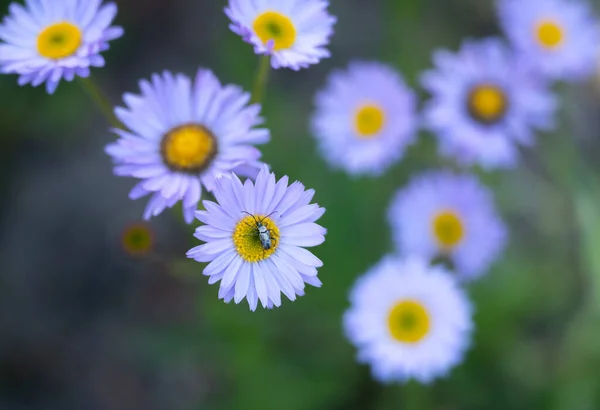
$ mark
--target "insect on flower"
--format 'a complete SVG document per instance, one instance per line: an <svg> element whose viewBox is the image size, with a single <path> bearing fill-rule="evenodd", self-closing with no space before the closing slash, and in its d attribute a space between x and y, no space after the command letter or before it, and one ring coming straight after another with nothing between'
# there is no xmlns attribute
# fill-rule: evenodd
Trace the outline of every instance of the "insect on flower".
<svg viewBox="0 0 600 410"><path fill-rule="evenodd" d="M274 232L272 229L268 228L267 224L264 223L265 219L277 212L273 212L266 216L257 219L256 216L246 211L241 212L251 216L254 220L256 225L253 226L246 222L247 225L252 227L255 231L259 239L264 250L270 250L273 242L277 240L277 238L273 236Z"/></svg>

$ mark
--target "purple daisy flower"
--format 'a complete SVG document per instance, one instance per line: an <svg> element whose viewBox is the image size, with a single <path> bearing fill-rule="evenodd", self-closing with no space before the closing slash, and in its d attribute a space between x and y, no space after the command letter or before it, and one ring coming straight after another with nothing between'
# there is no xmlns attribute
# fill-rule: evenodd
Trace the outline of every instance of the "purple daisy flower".
<svg viewBox="0 0 600 410"><path fill-rule="evenodd" d="M518 157L517 144L530 145L535 143L534 130L548 130L554 126L554 113L558 102L550 91L546 82L533 78L525 65L499 39L491 38L477 41L465 41L457 54L442 50L436 52L433 57L435 68L424 73L421 79L423 86L432 95L423 112L425 127L437 134L440 145L440 153L445 156L453 157L463 165L479 164L486 169L514 166Z"/></svg>
<svg viewBox="0 0 600 410"><path fill-rule="evenodd" d="M329 52L325 47L329 42L329 38L333 33L333 26L337 19L327 13L329 2L324 0L260 0L256 1L242 0L230 0L225 12L232 22L230 26L232 31L254 46L255 54L271 55L271 66L276 69L283 67L299 70L330 56Z"/></svg>
<svg viewBox="0 0 600 410"><path fill-rule="evenodd" d="M237 304L246 298L252 311L256 309L259 299L263 307L270 308L281 305L281 291L291 300L304 294L305 283L320 288L321 282L317 276L317 268L322 266L322 262L304 247L316 246L323 242L326 229L315 223L326 210L317 204L310 204L315 190L306 190L300 182L289 185L287 175L276 182L275 175L263 167L253 184L249 179L242 183L235 174L219 179L213 192L218 203L203 201L206 211L196 211L196 217L204 224L196 229L195 237L206 242L188 251L187 256L199 262L210 262L202 273L209 277L210 284L220 281L219 298L228 303L233 299Z"/></svg>
<svg viewBox="0 0 600 410"><path fill-rule="evenodd" d="M124 94L125 108L115 108L115 115L130 131L115 129L120 138L105 148L116 164L113 172L120 176L131 176L142 180L130 191L130 199L136 199L152 193L144 214L145 219L158 215L166 208L182 200L185 220L191 224L203 187L210 191L215 187L215 179L232 171L252 177L256 176L262 164L259 160L261 153L254 145L268 142L270 135L266 128L253 128L263 122L259 115L260 104L247 105L251 96L235 85L222 86L211 70L200 69L193 84L190 78L182 74L174 75L166 71L162 75L154 74L151 81L140 80L141 95Z"/></svg>
<svg viewBox="0 0 600 410"><path fill-rule="evenodd" d="M370 365L374 378L384 383L403 382L413 379L427 384L438 378L447 376L454 367L461 363L471 342L474 325L472 320L473 310L471 303L451 272L440 266L430 266L426 260L416 257L404 258L388 255L357 280L350 294L351 307L345 312L343 319L344 330L348 338L358 349L358 361Z"/></svg>
<svg viewBox="0 0 600 410"><path fill-rule="evenodd" d="M5 43L0 43L0 69L2 73L12 73L20 75L18 82L20 86L30 83L35 87L46 81L46 89L49 94L54 93L61 79L72 81L75 76L88 77L90 73L90 67L102 67L106 63L100 53L108 49L108 42L123 35L122 27L110 26L117 12L116 4L110 3L101 6L101 0L27 0L25 7L13 2L9 7L10 15L6 17L0 25L0 39Z"/></svg>
<svg viewBox="0 0 600 410"><path fill-rule="evenodd" d="M388 216L397 249L404 254L415 255L430 259L441 257L450 259L453 263L456 272L463 280L471 280L483 275L504 249L507 234L505 225L496 213L492 192L474 176L466 174L462 175L444 171L431 171L413 178L408 185L396 194L388 211Z"/></svg>
<svg viewBox="0 0 600 410"><path fill-rule="evenodd" d="M548 78L564 80L578 80L587 78L593 73L597 66L598 48L600 41L600 31L597 20L587 2L582 0L498 0L498 11L502 27L515 48L532 67Z"/></svg>
<svg viewBox="0 0 600 410"><path fill-rule="evenodd" d="M366 174L374 176L380 175L403 156L405 148L414 141L417 124L415 95L406 85L401 75L392 68L380 63L372 62L354 62L344 71L336 71L331 75L325 88L316 94L316 109L312 119L312 130L319 143L321 153L333 167L341 168L353 175Z"/></svg>

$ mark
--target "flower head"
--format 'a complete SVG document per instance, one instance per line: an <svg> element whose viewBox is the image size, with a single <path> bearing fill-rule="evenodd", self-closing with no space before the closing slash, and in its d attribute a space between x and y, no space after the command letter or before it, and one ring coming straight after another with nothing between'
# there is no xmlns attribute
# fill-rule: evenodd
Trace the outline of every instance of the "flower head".
<svg viewBox="0 0 600 410"><path fill-rule="evenodd" d="M501 24L507 36L517 50L530 65L539 73L553 79L570 80L577 80L585 78L592 74L596 66L598 47L600 40L600 30L590 6L583 0L530 0L526 1L512 0L498 0L499 15Z"/></svg>
<svg viewBox="0 0 600 410"><path fill-rule="evenodd" d="M321 152L332 166L343 169L353 175L362 174L379 175L402 157L405 147L414 140L416 128L416 99L414 94L405 84L401 76L392 68L382 64L373 62L355 62L350 65L347 70L334 72L329 78L327 85L316 96L316 110L312 119L312 130L319 143Z"/></svg>
<svg viewBox="0 0 600 410"><path fill-rule="evenodd" d="M305 190L301 183L296 182L288 186L288 178L284 177L276 182L275 176L264 167L259 172L254 185L249 179L242 183L235 174L219 179L214 194L218 204L210 201L203 201L206 211L196 211L196 217L204 224L197 228L194 236L206 243L189 250L187 256L201 262L210 262L203 272L211 284L220 281L219 298L229 302L233 299L237 304L246 297L251 310L255 311L259 299L263 307L281 306L281 291L291 300L304 294L305 283L318 287L322 284L317 277L317 269L323 263L304 247L316 246L323 242L326 229L314 222L321 217L325 209L310 203L315 190Z"/></svg>
<svg viewBox="0 0 600 410"><path fill-rule="evenodd" d="M491 192L472 175L462 175L441 171L433 171L414 177L407 186L396 194L389 209L388 214L394 240L398 250L405 254L418 255L429 259L440 258L450 258L457 273L462 279L469 280L481 276L501 253L506 241L506 228L496 212Z"/></svg>
<svg viewBox="0 0 600 410"><path fill-rule="evenodd" d="M336 18L328 14L327 9L329 2L325 0L265 0L259 1L237 0L230 0L225 12L232 22L230 26L232 31L254 46L255 53L270 55L272 67L276 69L285 67L297 70L319 62L323 58L328 58L330 54L326 47L332 34Z"/></svg>
<svg viewBox="0 0 600 410"><path fill-rule="evenodd" d="M62 78L70 82L75 76L86 77L90 74L90 67L102 67L106 63L100 53L108 48L108 42L119 37L123 34L122 28L111 25L117 11L116 5L112 3L101 5L101 0L27 0L25 7L13 2L9 7L10 13L0 25L0 39L5 43L0 43L0 70L4 73L19 74L19 85L31 84L37 86L46 81L46 91L52 95Z"/></svg>
<svg viewBox="0 0 600 410"><path fill-rule="evenodd" d="M131 255L142 255L146 254L152 250L154 243L154 235L150 226L146 223L134 223L125 227L121 235L122 246L127 253Z"/></svg>
<svg viewBox="0 0 600 410"><path fill-rule="evenodd" d="M466 41L456 55L444 50L438 51L434 54L435 69L423 73L422 83L432 96L425 108L424 115L425 126L436 133L440 142L440 150L443 155L455 157L459 162L468 165L476 163L487 169L514 165L518 156L517 143L528 145L534 144L533 129L549 129L553 124L553 116L557 103L543 81L535 80L522 63L497 38L478 41Z"/></svg>
<svg viewBox="0 0 600 410"><path fill-rule="evenodd" d="M152 193L144 215L145 219L158 215L167 207L171 207L181 199L186 222L191 223L202 191L202 186L210 191L214 188L216 178L233 171L255 177L260 167L260 151L252 145L269 141L269 130L254 127L262 123L259 105L247 105L251 96L234 85L222 86L210 70L200 69L193 84L187 76L168 72L153 75L151 81L140 80L141 95L124 94L125 108L115 108L115 114L130 131L115 129L120 138L114 143L108 145L106 151L116 163L115 174L122 176L132 176L142 180L130 191L130 199L136 199Z"/></svg>
<svg viewBox="0 0 600 410"><path fill-rule="evenodd" d="M424 260L417 258L402 259L388 255L357 281L350 294L351 307L344 313L343 323L347 337L358 349L358 361L370 364L374 378L382 382L405 381L412 378L423 383L429 383L434 379L445 375L462 360L465 352L470 344L473 325L471 303L448 271L441 267L430 267Z"/></svg>

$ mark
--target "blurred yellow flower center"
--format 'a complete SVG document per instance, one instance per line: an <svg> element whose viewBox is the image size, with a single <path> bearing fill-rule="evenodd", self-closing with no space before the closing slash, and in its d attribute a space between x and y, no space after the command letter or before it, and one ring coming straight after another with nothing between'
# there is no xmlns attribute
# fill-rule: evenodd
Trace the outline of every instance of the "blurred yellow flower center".
<svg viewBox="0 0 600 410"><path fill-rule="evenodd" d="M537 40L544 48L553 49L559 46L562 42L564 37L564 33L562 27L556 22L552 20L543 20L537 24L535 35Z"/></svg>
<svg viewBox="0 0 600 410"><path fill-rule="evenodd" d="M405 343L418 343L428 335L430 328L430 319L427 309L420 302L413 300L402 300L393 306L389 313L388 320L388 325L391 336L397 341Z"/></svg>
<svg viewBox="0 0 600 410"><path fill-rule="evenodd" d="M127 253L134 255L144 254L150 251L153 245L153 235L150 228L147 224L143 224L134 224L126 227L122 234L121 240L123 247Z"/></svg>
<svg viewBox="0 0 600 410"><path fill-rule="evenodd" d="M468 96L468 110L470 114L475 120L483 123L490 124L497 122L503 118L506 112L508 106L508 102L505 94L501 88L495 85L487 84L484 84L473 87Z"/></svg>
<svg viewBox="0 0 600 410"><path fill-rule="evenodd" d="M296 29L291 19L288 17L277 12L271 11L266 11L258 16L254 21L253 25L254 31L261 41L265 44L271 40L274 42L274 51L291 48L296 41Z"/></svg>
<svg viewBox="0 0 600 410"><path fill-rule="evenodd" d="M60 22L47 27L40 33L37 39L37 46L39 54L44 57L51 59L60 59L68 57L74 54L80 46L82 41L82 31L76 26L67 22Z"/></svg>
<svg viewBox="0 0 600 410"><path fill-rule="evenodd" d="M454 211L443 211L436 214L433 219L433 233L440 246L447 249L453 248L460 243L464 236L464 227L460 217Z"/></svg>
<svg viewBox="0 0 600 410"><path fill-rule="evenodd" d="M279 230L277 226L271 218L260 215L247 215L238 221L233 233L233 241L237 252L245 261L252 262L257 262L266 259L274 253L278 246L279 242ZM261 224L266 228L267 236L263 234L263 241L267 239L267 243L262 243L259 229Z"/></svg>
<svg viewBox="0 0 600 410"><path fill-rule="evenodd" d="M192 173L196 173L202 171L209 163L216 153L217 148L215 138L211 132L203 126L198 124L187 124L172 129L164 136L161 145L161 151L163 159L167 166L174 170Z"/></svg>
<svg viewBox="0 0 600 410"><path fill-rule="evenodd" d="M360 107L355 114L355 128L360 138L364 138L366 139L374 137L380 132L384 125L385 121L385 114L383 109L379 105L373 104L368 104Z"/></svg>

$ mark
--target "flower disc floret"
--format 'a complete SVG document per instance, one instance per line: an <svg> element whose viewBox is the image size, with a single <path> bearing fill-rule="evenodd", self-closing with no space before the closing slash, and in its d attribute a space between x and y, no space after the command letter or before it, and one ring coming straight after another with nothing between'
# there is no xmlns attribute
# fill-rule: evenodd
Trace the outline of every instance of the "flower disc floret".
<svg viewBox="0 0 600 410"><path fill-rule="evenodd" d="M199 173L208 166L210 162L217 152L217 145L215 137L207 128L200 124L187 124L178 126L166 133L161 142L161 154L166 165L173 170L191 173Z"/></svg>
<svg viewBox="0 0 600 410"><path fill-rule="evenodd" d="M233 242L236 250L241 258L248 262L256 262L264 260L271 256L276 250L278 246L279 230L276 223L269 217L262 215L249 215L238 221L233 232ZM268 234L269 244L268 250L266 249L260 237L259 223L264 226Z"/></svg>
<svg viewBox="0 0 600 410"><path fill-rule="evenodd" d="M53 94L61 80L72 81L75 76L86 77L90 75L90 67L102 67L105 63L104 58L99 54L109 48L108 42L123 35L122 27L110 26L118 10L114 3L102 4L102 0L27 0L24 6L13 2L9 7L10 14L6 16L0 25L0 72L19 75L19 85L30 84L37 86L45 82L47 92Z"/></svg>
<svg viewBox="0 0 600 410"><path fill-rule="evenodd" d="M277 12L267 11L258 16L254 21L253 28L256 34L265 45L269 44L269 42L273 42L272 48L275 51L283 50L291 48L294 44L296 40L296 29L291 19L288 17Z"/></svg>

